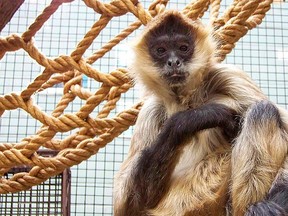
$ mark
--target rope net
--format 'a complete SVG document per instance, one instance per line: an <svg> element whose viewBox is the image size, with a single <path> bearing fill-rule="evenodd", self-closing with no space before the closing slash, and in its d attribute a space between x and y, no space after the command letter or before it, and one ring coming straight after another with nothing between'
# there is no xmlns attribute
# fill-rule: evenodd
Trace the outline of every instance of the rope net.
<svg viewBox="0 0 288 216"><path fill-rule="evenodd" d="M6 52L12 52L22 49L44 69L28 86L19 93L10 93L0 96L0 115L10 110L21 109L35 119L43 124L35 134L27 137L16 143L0 143L0 172L1 176L15 166L24 165L32 167L30 171L15 174L10 179L0 178L0 193L16 192L28 189L62 172L67 168L80 163L97 153L99 149L104 147L116 137L133 125L141 108L141 102L111 117L107 117L115 107L122 94L128 91L133 85L131 78L127 74L128 70L123 67L109 73L103 73L90 66L142 25L146 25L153 17L164 11L170 0L154 0L147 10L138 0L114 0L109 3L104 3L97 0L84 0L85 4L101 16L93 25L71 54L61 55L53 59L43 54L36 46L33 38L51 16L63 4L74 0L53 0L49 4L22 35L13 34L0 38L0 59L2 59ZM250 30L260 24L266 13L270 8L272 0L235 0L220 16L220 0L195 0L188 4L182 11L186 16L194 20L202 17L205 12L209 11L210 24L215 28L214 35L221 42L215 54L218 61L223 61L235 46L236 42ZM85 52L113 17L122 16L129 13L134 14L139 20L131 24L87 58L82 57ZM38 107L33 100L33 95L48 88L52 87L59 83L64 83L63 95L51 114L47 114ZM81 86L83 74L100 83L100 86L94 93ZM65 108L77 98L83 100L84 104L79 110L72 113L65 112ZM38 154L38 150L43 148L59 152L55 157L43 157ZM56 139L55 134L74 130L71 134L62 139ZM95 118L91 114L101 103L105 103Z"/></svg>

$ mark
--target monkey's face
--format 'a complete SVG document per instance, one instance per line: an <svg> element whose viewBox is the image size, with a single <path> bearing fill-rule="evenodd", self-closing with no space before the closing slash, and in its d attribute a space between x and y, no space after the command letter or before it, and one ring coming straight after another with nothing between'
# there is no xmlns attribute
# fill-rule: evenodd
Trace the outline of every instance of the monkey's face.
<svg viewBox="0 0 288 216"><path fill-rule="evenodd" d="M169 94L177 87L177 90L187 90L192 89L195 85L199 83L204 71L208 67L213 55L215 48L214 42L207 28L199 21L194 21L189 19L179 12L175 11L168 11L157 16L150 22L141 36L140 40L138 40L134 47L135 57L131 65L131 75L148 90L162 95Z"/></svg>
<svg viewBox="0 0 288 216"><path fill-rule="evenodd" d="M173 86L183 84L189 75L188 64L192 58L194 51L194 37L190 29L182 23L174 16L170 16L156 28L151 31L147 36L146 41L146 45L148 49L149 54L151 58L158 70L160 77L164 79L169 85Z"/></svg>
<svg viewBox="0 0 288 216"><path fill-rule="evenodd" d="M181 84L185 81L189 74L189 72L187 69L187 64L191 59L193 54L194 48L193 38L189 35L169 31L171 32L162 32L162 35L149 37L151 38L147 41L149 53L155 64L160 70L159 71L161 77L166 80L169 85L174 85Z"/></svg>

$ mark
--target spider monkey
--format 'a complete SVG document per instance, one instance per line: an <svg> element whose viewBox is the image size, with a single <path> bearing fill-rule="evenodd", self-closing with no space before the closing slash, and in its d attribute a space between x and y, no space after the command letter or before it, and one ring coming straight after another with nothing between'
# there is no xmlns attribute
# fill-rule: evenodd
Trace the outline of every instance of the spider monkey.
<svg viewBox="0 0 288 216"><path fill-rule="evenodd" d="M134 47L135 57L131 70L136 82L143 86L145 103L139 114L128 155L115 177L114 192L114 216L143 216L147 215L162 216L240 215L252 216L261 215L288 215L288 180L287 137L288 113L268 99L246 73L235 67L217 63L214 57L217 44L214 40L210 30L198 21L192 21L177 11L167 11L153 19L148 25Z"/></svg>

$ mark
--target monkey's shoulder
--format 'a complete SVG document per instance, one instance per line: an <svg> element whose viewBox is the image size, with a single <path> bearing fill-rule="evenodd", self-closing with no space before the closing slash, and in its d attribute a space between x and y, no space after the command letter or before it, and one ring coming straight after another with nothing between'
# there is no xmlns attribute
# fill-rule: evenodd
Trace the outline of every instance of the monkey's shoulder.
<svg viewBox="0 0 288 216"><path fill-rule="evenodd" d="M141 127L141 131L145 130L148 128L159 128L163 123L167 117L167 114L165 106L161 100L153 95L151 95L143 100L144 104L140 111L140 112L137 119L136 124L137 127ZM159 129L153 129L156 131Z"/></svg>
<svg viewBox="0 0 288 216"><path fill-rule="evenodd" d="M205 88L209 90L211 93L211 91L218 92L222 92L226 94L232 93L237 95L237 92L242 94L246 94L250 95L253 94L257 96L258 95L262 97L263 94L260 89L257 85L249 75L248 73L233 65L223 64L217 64L210 68L210 69L203 81L204 81Z"/></svg>
<svg viewBox="0 0 288 216"><path fill-rule="evenodd" d="M228 64L220 64L220 63L212 66L209 70L208 75L208 80L210 75L210 79L215 78L222 79L220 80L232 79L245 80L251 82L253 82L252 79L247 72L244 71L238 67L234 65Z"/></svg>

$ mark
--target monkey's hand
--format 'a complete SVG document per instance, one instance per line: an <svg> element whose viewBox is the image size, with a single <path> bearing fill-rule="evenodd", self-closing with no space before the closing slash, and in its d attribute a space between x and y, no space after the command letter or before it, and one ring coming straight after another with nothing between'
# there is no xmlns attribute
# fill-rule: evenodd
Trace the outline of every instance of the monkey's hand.
<svg viewBox="0 0 288 216"><path fill-rule="evenodd" d="M222 130L223 133L226 138L229 142L230 143L232 143L235 138L236 138L240 131L242 126L242 117L236 114L232 117L234 118L229 120L231 120L230 127L226 125L223 125Z"/></svg>
<svg viewBox="0 0 288 216"><path fill-rule="evenodd" d="M202 130L211 128L220 127L223 131L224 135L229 139L227 140L232 140L237 134L239 130L240 126L240 118L235 111L225 105L213 103L204 105L196 109L187 110L176 113L172 116L166 121L160 134L157 142L167 145L182 145L186 139L191 137L197 132Z"/></svg>

